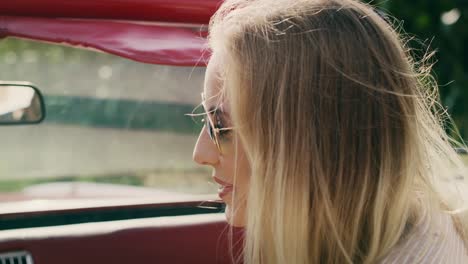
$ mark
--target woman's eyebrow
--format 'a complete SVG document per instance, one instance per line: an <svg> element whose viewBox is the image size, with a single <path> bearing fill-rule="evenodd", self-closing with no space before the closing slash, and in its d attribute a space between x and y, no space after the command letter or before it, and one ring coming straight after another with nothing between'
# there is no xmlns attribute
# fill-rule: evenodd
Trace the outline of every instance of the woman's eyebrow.
<svg viewBox="0 0 468 264"><path fill-rule="evenodd" d="M228 114L218 107L216 106L212 106L210 107L209 107L208 111L206 111L207 114L211 114L216 115L221 118L221 119L225 121L229 121L230 119Z"/></svg>
<svg viewBox="0 0 468 264"><path fill-rule="evenodd" d="M208 111L205 112L208 114L215 114L220 116L224 115L224 112L223 111L218 108L220 107L211 106L213 107L209 107Z"/></svg>

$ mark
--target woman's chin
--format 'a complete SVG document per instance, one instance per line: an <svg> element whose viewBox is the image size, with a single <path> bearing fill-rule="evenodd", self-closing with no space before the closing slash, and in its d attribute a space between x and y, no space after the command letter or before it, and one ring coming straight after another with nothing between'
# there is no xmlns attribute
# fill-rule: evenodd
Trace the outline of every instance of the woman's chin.
<svg viewBox="0 0 468 264"><path fill-rule="evenodd" d="M227 204L226 203L225 213L226 219L228 223L228 224L234 227L244 227L245 225L245 220L243 210L236 210L233 212L231 205Z"/></svg>

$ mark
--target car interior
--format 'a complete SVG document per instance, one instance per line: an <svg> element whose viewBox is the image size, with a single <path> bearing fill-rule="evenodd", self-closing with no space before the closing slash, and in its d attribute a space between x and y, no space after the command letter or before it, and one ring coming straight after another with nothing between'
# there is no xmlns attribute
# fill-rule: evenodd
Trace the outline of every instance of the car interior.
<svg viewBox="0 0 468 264"><path fill-rule="evenodd" d="M46 1L20 0L0 3L0 121L3 146L0 165L0 264L111 263L232 263L238 260L242 246L242 229L230 227L225 220L223 203L219 201L208 169L199 167L191 161L191 150L202 125L186 115L196 111L203 83L204 67L209 56L205 48L207 23L220 1L200 1L180 0L169 2L160 0Z"/></svg>

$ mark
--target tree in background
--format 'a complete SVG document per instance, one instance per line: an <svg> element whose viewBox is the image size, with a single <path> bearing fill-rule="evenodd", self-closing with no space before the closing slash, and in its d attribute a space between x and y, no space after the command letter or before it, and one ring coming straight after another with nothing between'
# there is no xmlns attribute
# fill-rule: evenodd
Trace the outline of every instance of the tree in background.
<svg viewBox="0 0 468 264"><path fill-rule="evenodd" d="M372 4L376 6L381 10L401 21L402 30L411 36L415 36L417 40L413 40L409 42L411 48L422 53L428 48L436 51L435 60L435 64L433 70L439 85L442 102L449 112L465 141L468 142L468 21L468 1L464 0L415 0L411 1L399 0L383 0L371 1L367 0Z"/></svg>

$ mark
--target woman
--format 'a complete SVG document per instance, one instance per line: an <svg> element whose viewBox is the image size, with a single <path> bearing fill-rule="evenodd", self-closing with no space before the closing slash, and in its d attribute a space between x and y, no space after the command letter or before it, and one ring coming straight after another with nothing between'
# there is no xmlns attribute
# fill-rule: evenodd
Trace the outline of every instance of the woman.
<svg viewBox="0 0 468 264"><path fill-rule="evenodd" d="M209 40L212 57L207 68L203 102L206 113L205 123L194 150L194 161L212 167L214 180L220 184L220 197L226 204L227 219L231 225L245 227L244 263L468 263L461 217L454 213L451 201L439 189L438 179L452 176L453 167L462 165L443 130L435 86L424 65L412 62L409 52L391 25L368 5L350 0L226 0L212 18L210 25Z"/></svg>

